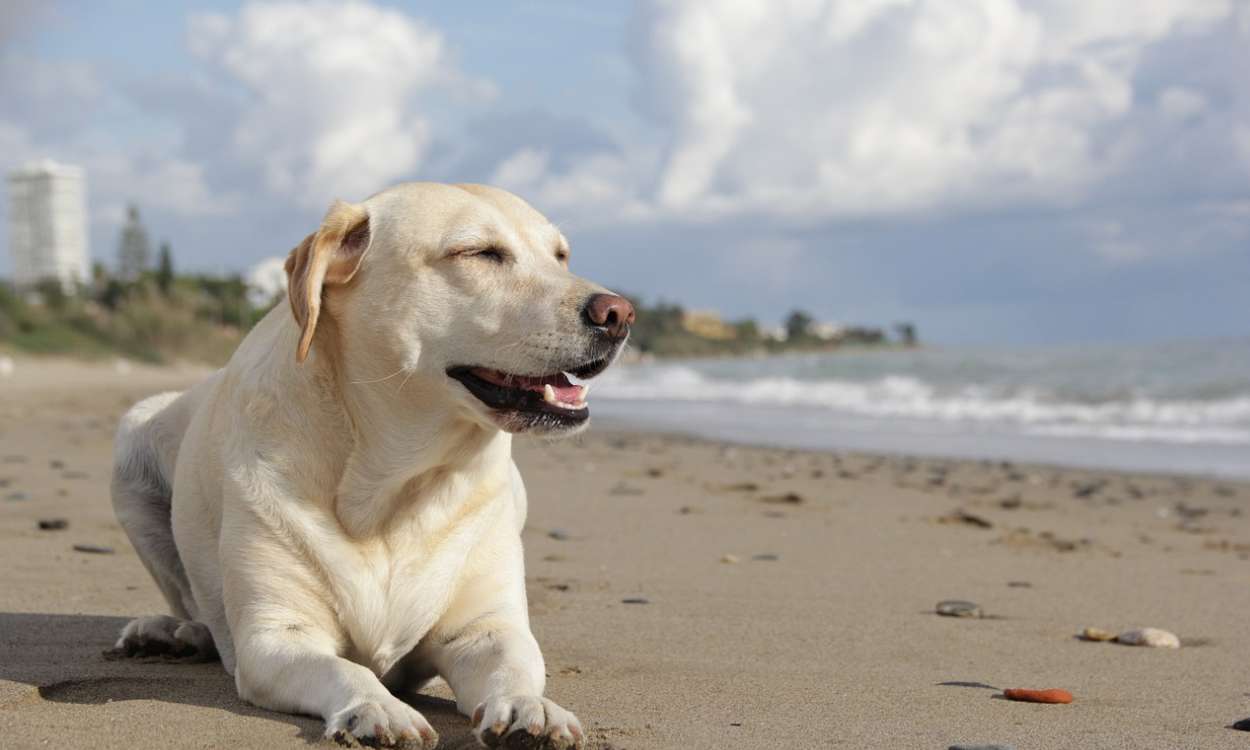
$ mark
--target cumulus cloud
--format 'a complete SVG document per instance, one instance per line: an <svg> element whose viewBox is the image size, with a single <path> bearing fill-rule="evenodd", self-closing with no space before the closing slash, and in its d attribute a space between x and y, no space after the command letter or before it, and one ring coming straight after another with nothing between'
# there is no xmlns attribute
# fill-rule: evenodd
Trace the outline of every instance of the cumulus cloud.
<svg viewBox="0 0 1250 750"><path fill-rule="evenodd" d="M188 39L193 52L247 91L233 136L235 157L261 165L267 189L317 207L336 196L363 197L389 182L413 175L423 164L432 136L430 93L439 91L444 99L489 97L490 85L461 73L448 53L443 37L437 30L399 11L361 2L259 2L246 4L236 15L205 14L192 17Z"/></svg>
<svg viewBox="0 0 1250 750"><path fill-rule="evenodd" d="M878 0L856 3L809 0L657 0L646 5L636 46L642 84L640 97L650 117L670 138L650 199L666 212L715 216L746 212L803 217L891 214L988 207L1015 201L1066 202L1120 167L1142 146L1134 129L1134 77L1144 50L1164 38L1207 30L1230 19L1232 4L1223 0L1162 0L1133 4L1007 0ZM1193 116L1201 105L1197 99L1176 91L1159 101L1169 115Z"/></svg>

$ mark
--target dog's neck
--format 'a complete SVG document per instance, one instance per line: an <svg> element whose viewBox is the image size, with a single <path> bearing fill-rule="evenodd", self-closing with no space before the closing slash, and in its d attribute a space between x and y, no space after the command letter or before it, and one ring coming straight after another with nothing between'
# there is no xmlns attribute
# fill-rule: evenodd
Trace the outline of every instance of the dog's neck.
<svg viewBox="0 0 1250 750"><path fill-rule="evenodd" d="M311 356L306 364L320 369L317 380L334 388L352 436L334 499L334 511L345 531L357 539L375 535L419 499L427 507L418 510L454 514L458 505L484 488L468 485L466 477L483 478L492 483L510 477L511 435L466 417L438 390L446 386L420 376L403 373L387 378L352 366L348 353L324 347L320 356ZM319 336L318 344L331 336Z"/></svg>

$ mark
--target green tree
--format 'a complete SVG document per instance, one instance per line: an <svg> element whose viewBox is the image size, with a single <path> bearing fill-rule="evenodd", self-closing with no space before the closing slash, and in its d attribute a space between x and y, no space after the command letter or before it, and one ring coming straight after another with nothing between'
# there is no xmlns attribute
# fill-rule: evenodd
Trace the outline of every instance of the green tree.
<svg viewBox="0 0 1250 750"><path fill-rule="evenodd" d="M794 310L787 317L785 323L785 327L787 334L787 340L793 342L804 340L809 336L809 330L813 320L810 314L802 310Z"/></svg>
<svg viewBox="0 0 1250 750"><path fill-rule="evenodd" d="M170 293L174 279L174 270L170 245L168 241L163 241L160 246L158 268L156 275L156 282L162 294L168 297Z"/></svg>

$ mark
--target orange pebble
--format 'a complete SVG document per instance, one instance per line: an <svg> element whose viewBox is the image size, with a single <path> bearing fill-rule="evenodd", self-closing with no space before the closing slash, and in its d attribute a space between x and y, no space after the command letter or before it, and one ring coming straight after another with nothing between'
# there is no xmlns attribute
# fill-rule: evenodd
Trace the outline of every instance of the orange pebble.
<svg viewBox="0 0 1250 750"><path fill-rule="evenodd" d="M1052 704L1067 704L1073 702L1073 697L1071 693L1065 690L1057 689L1036 690L1030 689L1017 688L1004 690L1004 695L1008 700Z"/></svg>

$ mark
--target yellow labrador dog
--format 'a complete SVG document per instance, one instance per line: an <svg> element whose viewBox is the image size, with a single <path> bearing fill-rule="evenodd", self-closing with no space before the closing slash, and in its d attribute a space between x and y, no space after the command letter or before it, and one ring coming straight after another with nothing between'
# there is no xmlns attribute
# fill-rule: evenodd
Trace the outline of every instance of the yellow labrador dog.
<svg viewBox="0 0 1250 750"><path fill-rule="evenodd" d="M573 714L544 697L544 661L529 627L520 534L528 509L524 485L510 454L513 433L573 434L587 425L586 389L566 377L591 378L610 365L627 338L635 314L628 301L570 273L568 242L549 221L516 196L487 186L418 183L395 186L357 205L338 202L287 259L290 309L274 309L248 335L225 368L185 393L168 393L145 399L124 416L117 436L112 493L117 516L168 601L173 614L138 618L125 627L116 647L131 655L158 652L221 659L243 699L269 709L323 716L327 735L376 745L433 748L438 736L419 712L395 696L440 675L447 681L484 746L581 747L584 732Z"/></svg>

